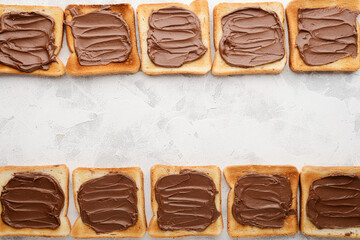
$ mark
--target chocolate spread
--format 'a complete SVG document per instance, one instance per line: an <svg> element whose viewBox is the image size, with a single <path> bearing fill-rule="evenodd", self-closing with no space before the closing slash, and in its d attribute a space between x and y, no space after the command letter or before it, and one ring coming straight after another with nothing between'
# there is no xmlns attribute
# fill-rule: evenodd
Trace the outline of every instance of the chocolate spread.
<svg viewBox="0 0 360 240"><path fill-rule="evenodd" d="M138 218L137 199L137 189L136 184L132 178L120 173L111 173L104 176L87 181L80 186L77 198L80 210L80 215L83 222L90 227L97 233L107 233L126 229L136 224Z"/></svg>
<svg viewBox="0 0 360 240"><path fill-rule="evenodd" d="M120 13L110 11L110 6L105 6L100 9L86 14L79 15L74 7L69 10L73 18L72 21L65 21L65 23L72 28L72 32L75 42L75 50L80 65L86 66L97 65L106 65L113 62L116 63L123 62L127 60L132 49L129 26L127 24Z"/></svg>
<svg viewBox="0 0 360 240"><path fill-rule="evenodd" d="M356 18L360 11L353 11L349 9L331 8L303 8L298 10L298 26L299 32L296 39L296 45L303 60L307 65L314 65L312 66L328 64L349 56L353 57L357 57L357 50L358 46L357 42L358 35L356 25Z"/></svg>
<svg viewBox="0 0 360 240"><path fill-rule="evenodd" d="M220 41L219 48L220 54L223 60L228 64L232 66L243 67L253 67L278 61L282 59L285 55L284 42L284 30L277 14L272 11L267 11L257 7L244 7L223 16L221 21L222 25L223 35Z"/></svg>
<svg viewBox="0 0 360 240"><path fill-rule="evenodd" d="M220 214L215 205L215 196L218 192L212 179L206 174L202 172L190 170L183 170L178 174L168 175L163 177L158 180L155 186L155 195L158 205L157 218L158 216L158 225L160 229L165 231L170 230L186 230L203 231L218 218Z"/></svg>
<svg viewBox="0 0 360 240"><path fill-rule="evenodd" d="M276 175L265 175L252 173L243 176L237 180L234 190L235 194L234 203L232 207L232 213L237 222L243 225L255 226L261 228L279 228L283 227L285 218L291 214L296 214L295 209L290 209L292 202L292 192L289 180L283 176L275 174Z"/></svg>
<svg viewBox="0 0 360 240"><path fill-rule="evenodd" d="M45 14L38 12L9 12L1 14L0 43L0 63L16 69L23 72L32 72L39 69L48 71L50 63L56 61L56 58L54 53L56 48L54 41L55 41L53 30L54 30L54 22L53 18Z"/></svg>
<svg viewBox="0 0 360 240"><path fill-rule="evenodd" d="M166 67L179 67L188 62L191 62L198 59L204 55L207 50L202 41L201 36L201 28L199 19L193 12L181 7L173 6L157 10L152 12L149 18L149 27L147 39L147 49L148 55L153 63L159 66Z"/></svg>
<svg viewBox="0 0 360 240"><path fill-rule="evenodd" d="M57 180L50 175L37 172L18 172L13 174L13 176L3 188L0 199L1 199L2 209L1 217L3 222L13 228L36 228L55 229L59 227L61 223L59 216L64 206L64 194Z"/></svg>
<svg viewBox="0 0 360 240"><path fill-rule="evenodd" d="M314 181L311 185L309 190L309 194L306 207L307 216L314 225L319 229L338 229L360 227L360 180L358 176L354 175L329 175L331 176L324 177Z"/></svg>

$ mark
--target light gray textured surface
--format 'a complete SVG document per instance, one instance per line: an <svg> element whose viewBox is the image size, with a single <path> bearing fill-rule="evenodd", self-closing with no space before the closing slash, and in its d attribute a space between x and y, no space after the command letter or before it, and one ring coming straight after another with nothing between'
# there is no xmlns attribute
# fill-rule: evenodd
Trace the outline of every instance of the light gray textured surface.
<svg viewBox="0 0 360 240"><path fill-rule="evenodd" d="M155 164L199 165L214 164L223 169L226 165L243 164L293 164L300 170L303 165L360 165L360 72L348 73L313 73L297 74L292 72L287 65L281 75L214 77L210 73L204 76L147 76L141 72L131 75L73 78L66 75L60 78L52 78L21 76L0 76L0 165L38 165L66 163L72 171L75 167L111 167L140 166L144 172L147 221L152 217L150 202L150 167ZM103 0L92 1L78 0L39 1L33 0L1 0L5 4L29 4L65 6L74 3L121 3L121 1ZM226 199L228 188L223 178L222 185L222 209L225 226L221 236L214 238L200 237L187 239L230 239L226 230ZM317 239L298 235L290 237L274 237L261 239L291 240ZM69 54L65 39L59 58L66 64ZM72 224L77 216L71 193L69 215ZM212 19L212 9L219 1L210 1L209 6ZM132 0L134 9L142 0ZM143 240L151 239L147 233ZM289 1L283 0L284 6Z"/></svg>

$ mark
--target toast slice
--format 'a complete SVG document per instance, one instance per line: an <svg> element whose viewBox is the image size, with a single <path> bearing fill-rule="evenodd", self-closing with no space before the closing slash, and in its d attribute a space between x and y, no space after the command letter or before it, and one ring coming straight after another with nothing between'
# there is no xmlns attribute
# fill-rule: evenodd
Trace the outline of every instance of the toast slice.
<svg viewBox="0 0 360 240"><path fill-rule="evenodd" d="M12 12L10 11L19 12L40 12L46 14L50 16L54 19L55 25L54 23L54 28L55 44L57 48L54 53L57 56L59 53L62 46L63 34L63 26L64 14L63 10L59 7L37 6L32 6L10 5L4 5L0 4L0 18L3 13ZM48 70L43 70L39 69L29 73L20 71L14 68L4 65L0 64L0 73L19 74L35 75L48 76L53 76L55 77L63 75L65 72L65 68L61 60L56 57L55 62L50 63Z"/></svg>
<svg viewBox="0 0 360 240"><path fill-rule="evenodd" d="M173 238L191 236L218 236L222 232L223 226L223 222L221 212L221 172L219 168L215 166L176 166L154 165L151 170L151 202L152 208L154 215L150 221L149 230L149 235L154 238ZM182 230L168 231L164 231L159 228L158 223L157 217L158 205L155 195L155 186L159 178L167 175L174 174L179 174L181 170L185 169L194 170L198 171L203 172L210 176L214 182L218 192L215 196L215 203L217 210L221 213L217 220L210 225L202 232Z"/></svg>
<svg viewBox="0 0 360 240"><path fill-rule="evenodd" d="M231 66L224 61L221 56L219 50L219 44L222 37L223 36L222 23L221 24L222 17L240 8L247 7L259 7L267 11L271 11L275 12L278 16L283 28L285 29L285 20L284 7L281 3L277 2L264 2L262 3L221 3L215 6L213 12L214 44L216 53L212 68L212 74L217 75L225 75L248 74L273 74L280 73L284 68L286 64L287 60L286 48L285 43L285 32L284 35L284 45L285 53L284 57L280 60L275 62L253 67L246 68L242 67Z"/></svg>
<svg viewBox="0 0 360 240"><path fill-rule="evenodd" d="M59 227L53 230L49 229L15 228L11 227L3 222L2 218L0 216L0 237L7 236L22 236L45 237L63 237L67 236L70 232L71 226L69 220L67 216L69 201L69 171L66 165L56 165L52 166L6 166L0 167L0 195L3 189L3 188L13 176L14 173L19 172L38 172L51 175L53 177L57 180L63 191L65 199L63 208L60 214L60 219L61 223ZM2 207L0 203L0 215L2 211Z"/></svg>
<svg viewBox="0 0 360 240"><path fill-rule="evenodd" d="M211 67L211 55L210 36L209 13L208 4L207 0L195 0L189 5L178 3L145 4L139 5L137 9L137 15L141 52L141 61L142 71L146 74L151 75L174 74L186 74L203 75L210 71ZM179 6L194 12L200 20L202 41L207 50L202 57L194 61L183 64L181 67L175 68L170 68L158 66L153 63L149 57L147 51L147 38L149 27L148 21L149 17L153 11L170 6Z"/></svg>
<svg viewBox="0 0 360 240"><path fill-rule="evenodd" d="M360 227L353 228L339 229L319 229L311 222L307 216L306 207L307 202L309 195L309 191L311 184L316 180L328 176L332 174L337 174L356 175L360 177L360 166L331 167L325 167L307 166L303 166L300 176L301 186L301 206L300 229L304 235L320 237L329 237L356 238L356 239L360 238Z"/></svg>
<svg viewBox="0 0 360 240"><path fill-rule="evenodd" d="M123 18L128 25L130 30L130 36L132 45L132 49L128 58L125 62L115 63L110 63L106 65L92 66L84 66L80 65L75 51L75 43L71 28L70 26L66 26L66 37L68 46L71 53L66 65L66 70L67 74L74 76L88 76L101 75L120 74L135 73L139 71L140 65L140 61L137 49L136 33L135 22L135 14L133 9L131 5L126 3L121 4L114 4L110 5L110 11L116 12L121 14ZM105 5L68 5L65 11L65 20L71 21L73 18L69 10L75 6L79 15L85 14L102 8Z"/></svg>
<svg viewBox="0 0 360 240"><path fill-rule="evenodd" d="M79 214L80 211L78 201L77 199L78 195L78 191L81 185L88 180L104 176L112 172L119 172L126 175L134 180L138 189L137 194L138 219L135 225L123 230L107 233L103 233L97 234L92 228L87 225L83 223L81 217L78 217L71 231L71 235L75 238L138 238L143 237L147 229L145 211L144 194L143 177L143 173L140 168L136 167L130 167L128 168L78 168L74 170L72 175L73 183L73 192L75 205Z"/></svg>
<svg viewBox="0 0 360 240"><path fill-rule="evenodd" d="M345 0L334 0L330 1L324 0L293 0L286 6L286 12L288 28L289 38L289 44L290 56L289 61L291 70L296 72L311 71L357 71L360 67L360 30L358 20L357 23L358 43L357 56L356 58L349 56L338 60L332 63L316 66L307 65L303 60L300 55L298 48L296 46L296 38L299 32L298 27L298 9L303 8L332 8L330 7L347 8L353 10L360 10L360 1L358 0L351 1Z"/></svg>
<svg viewBox="0 0 360 240"><path fill-rule="evenodd" d="M228 226L228 233L230 237L234 238L257 237L287 235L295 235L298 231L298 222L297 215L289 215L284 221L284 226L281 228L260 228L255 226L243 225L237 222L232 213L232 207L234 202L235 196L234 188L236 183L239 178L250 173L264 174L267 175L279 174L289 179L291 187L293 199L292 202L291 209L297 211L297 195L299 179L299 174L295 166L279 166L245 165L241 166L229 166L224 169L224 176L230 188L228 196L227 212Z"/></svg>

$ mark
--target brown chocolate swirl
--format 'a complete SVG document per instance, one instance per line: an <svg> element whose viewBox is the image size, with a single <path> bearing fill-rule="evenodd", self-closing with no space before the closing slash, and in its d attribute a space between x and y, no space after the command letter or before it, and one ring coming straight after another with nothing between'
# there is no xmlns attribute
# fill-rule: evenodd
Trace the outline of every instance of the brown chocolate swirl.
<svg viewBox="0 0 360 240"><path fill-rule="evenodd" d="M232 209L232 213L237 222L243 225L255 226L261 228L279 228L283 227L285 218L291 214L296 214L295 209L290 209L292 202L292 192L290 182L288 179L283 176L275 174L276 175L267 175L253 173L242 176L238 179L234 187L235 197Z"/></svg>
<svg viewBox="0 0 360 240"><path fill-rule="evenodd" d="M86 66L99 65L106 65L113 62L116 63L123 62L127 60L132 50L132 46L129 27L120 13L110 11L110 6L105 6L100 9L86 14L79 15L74 7L69 10L73 17L72 21L65 21L65 24L71 27L73 36L75 41L75 50L80 65Z"/></svg>
<svg viewBox="0 0 360 240"><path fill-rule="evenodd" d="M48 71L50 63L56 61L56 58L54 53L56 48L54 41L55 41L54 32L54 22L53 18L45 14L38 12L9 12L1 14L0 43L0 63L16 69L23 72L32 72L39 69Z"/></svg>
<svg viewBox="0 0 360 240"><path fill-rule="evenodd" d="M60 214L64 206L65 196L57 180L50 175L36 172L16 172L13 176L3 188L1 195L2 212L1 216L4 223L14 228L33 228L37 229L41 228L50 229L56 229L61 225Z"/></svg>
<svg viewBox="0 0 360 240"><path fill-rule="evenodd" d="M137 199L137 189L136 184L133 179L121 173L111 173L101 177L95 178L85 182L80 187L77 198L80 210L80 215L83 222L90 227L97 233L107 233L126 229L136 224L138 218Z"/></svg>
<svg viewBox="0 0 360 240"><path fill-rule="evenodd" d="M360 178L355 175L342 175L332 175L315 180L311 185L309 190L309 194L306 207L307 216L314 225L319 229L340 229L356 227L360 227Z"/></svg>
<svg viewBox="0 0 360 240"><path fill-rule="evenodd" d="M219 48L220 54L223 60L228 64L232 66L243 67L254 67L278 61L282 59L285 55L284 40L284 30L278 16L275 12L265 10L258 7L244 7L223 16L221 21L222 25L223 35L220 41Z"/></svg>
<svg viewBox="0 0 360 240"><path fill-rule="evenodd" d="M296 40L296 45L299 51L301 57L306 64L315 66L328 64L349 56L356 57L358 48L358 36L356 24L356 18L360 11L353 11L349 9L331 8L302 8L298 10L298 27L299 31Z"/></svg>
<svg viewBox="0 0 360 240"><path fill-rule="evenodd" d="M199 19L193 12L181 7L172 6L157 10L152 12L149 18L149 27L147 39L147 49L148 55L153 63L159 66L166 67L180 67L185 63L195 61L204 55L207 50L202 41L201 36L201 28Z"/></svg>
<svg viewBox="0 0 360 240"><path fill-rule="evenodd" d="M167 175L162 177L156 182L155 189L155 195L158 206L157 216L158 220L158 225L160 229L165 231L180 230L186 230L203 231L211 224L216 221L220 214L215 205L215 196L218 192L212 179L206 174L202 172L190 170L182 170L179 174Z"/></svg>

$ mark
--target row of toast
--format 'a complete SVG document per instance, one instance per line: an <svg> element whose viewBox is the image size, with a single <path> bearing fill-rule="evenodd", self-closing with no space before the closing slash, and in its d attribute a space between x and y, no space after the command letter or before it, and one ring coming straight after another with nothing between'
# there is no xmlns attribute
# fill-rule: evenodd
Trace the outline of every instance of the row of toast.
<svg viewBox="0 0 360 240"><path fill-rule="evenodd" d="M141 67L143 72L150 75L169 74L205 74L211 70L214 75L249 74L280 73L285 67L287 60L285 37L285 17L283 4L276 2L250 3L220 3L213 10L214 45L216 50L214 62L212 64L210 40L210 20L207 0L195 0L189 5L178 3L142 4L137 7L137 17L141 54ZM0 5L1 25L0 36L0 73L22 73L51 76L59 76L65 73L76 76L134 73L140 70L140 60L137 48L135 21L135 13L130 4L117 4L113 5L69 5L64 11L57 7ZM332 1L320 0L293 0L286 6L290 55L290 68L294 71L355 71L360 68L359 25L356 19L360 8L360 1L336 0ZM62 46L63 30L63 22L66 27L66 39L71 54L65 67L57 57ZM43 24L37 25L40 18ZM22 25L26 20L27 26Z"/></svg>
<svg viewBox="0 0 360 240"><path fill-rule="evenodd" d="M143 173L139 167L119 168L76 168L72 174L72 181L74 200L79 216L72 228L67 216L69 201L69 169L64 165L30 167L14 166L0 167L0 197L1 203L0 236L25 236L60 237L70 234L76 238L141 238L147 231L144 197ZM360 238L360 167L324 167L304 166L300 174L294 166L239 165L226 167L223 172L230 189L227 202L227 222L228 234L233 238L290 235L298 233L297 195L300 175L301 188L300 205L300 227L303 234L311 236ZM216 166L176 166L154 165L151 170L151 204L154 215L149 224L149 235L155 238L167 238L191 236L217 236L223 231L223 223L221 209L221 169Z"/></svg>

